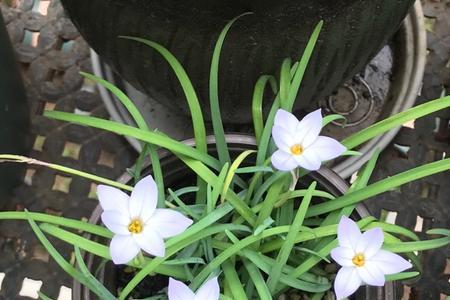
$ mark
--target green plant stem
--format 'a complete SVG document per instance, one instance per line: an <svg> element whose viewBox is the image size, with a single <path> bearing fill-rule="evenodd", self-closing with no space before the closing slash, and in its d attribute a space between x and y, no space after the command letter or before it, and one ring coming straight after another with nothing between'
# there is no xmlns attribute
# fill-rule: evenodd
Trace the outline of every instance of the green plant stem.
<svg viewBox="0 0 450 300"><path fill-rule="evenodd" d="M29 164L42 166L59 171L65 173L85 178L94 181L122 189L129 191L133 191L133 187L123 184L117 182L113 180L108 179L95 175L86 172L63 166L55 164L45 162L31 158L25 157L25 156L6 154L0 154L0 162L4 162L25 163Z"/></svg>

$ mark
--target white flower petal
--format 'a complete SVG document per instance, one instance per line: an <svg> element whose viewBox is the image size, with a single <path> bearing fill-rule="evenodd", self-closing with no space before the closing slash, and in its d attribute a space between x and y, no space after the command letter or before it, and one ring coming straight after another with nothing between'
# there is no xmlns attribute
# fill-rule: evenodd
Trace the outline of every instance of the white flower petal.
<svg viewBox="0 0 450 300"><path fill-rule="evenodd" d="M356 253L363 253L366 260L372 257L380 250L384 240L384 236L383 231L379 228L373 228L363 233L358 241L355 250Z"/></svg>
<svg viewBox="0 0 450 300"><path fill-rule="evenodd" d="M280 126L274 126L272 129L272 136L277 147L281 150L288 152L290 151L290 147L294 145L296 143L294 139L293 134L288 131L284 128Z"/></svg>
<svg viewBox="0 0 450 300"><path fill-rule="evenodd" d="M297 161L295 159L292 155L281 150L277 150L277 151L273 153L271 159L273 166L277 169L281 171L290 171L298 167Z"/></svg>
<svg viewBox="0 0 450 300"><path fill-rule="evenodd" d="M360 286L362 282L361 278L359 277L358 273L354 267L342 267L338 272L334 284L334 289L336 296L338 300L346 298L354 293Z"/></svg>
<svg viewBox="0 0 450 300"><path fill-rule="evenodd" d="M115 235L112 239L110 245L110 253L112 260L115 264L125 264L132 260L139 253L140 249L136 243L131 235Z"/></svg>
<svg viewBox="0 0 450 300"><path fill-rule="evenodd" d="M139 234L134 234L132 235L135 241L140 248L144 251L154 256L161 257L165 257L165 244L163 238L157 233L155 229L148 226L144 226L143 232Z"/></svg>
<svg viewBox="0 0 450 300"><path fill-rule="evenodd" d="M190 290L188 286L183 283L172 278L169 278L168 293L168 299L171 300L194 300L195 298L195 294Z"/></svg>
<svg viewBox="0 0 450 300"><path fill-rule="evenodd" d="M131 218L140 217L144 223L150 218L156 209L158 193L156 184L151 175L149 175L140 180L136 185L133 190L130 198L129 207L130 214Z"/></svg>
<svg viewBox="0 0 450 300"><path fill-rule="evenodd" d="M369 262L377 265L378 268L386 275L399 273L404 271L412 267L412 264L399 255L390 252L382 249L376 253L376 255L371 258Z"/></svg>
<svg viewBox="0 0 450 300"><path fill-rule="evenodd" d="M197 291L195 295L195 300L218 300L220 295L220 288L218 282L218 278L214 277L204 283Z"/></svg>
<svg viewBox="0 0 450 300"><path fill-rule="evenodd" d="M356 249L356 246L358 242L362 235L359 228L356 223L347 217L346 216L342 216L340 221L338 225L337 236L338 234L339 246L347 248Z"/></svg>
<svg viewBox="0 0 450 300"><path fill-rule="evenodd" d="M298 119L291 113L282 109L278 109L278 110L275 116L274 122L274 126L279 126L283 128L289 132L294 133L299 123Z"/></svg>
<svg viewBox="0 0 450 300"><path fill-rule="evenodd" d="M307 149L302 155L294 156L295 160L296 160L299 166L307 170L314 171L318 170L321 166L321 162L319 158L316 153Z"/></svg>
<svg viewBox="0 0 450 300"><path fill-rule="evenodd" d="M312 112L307 115L299 122L295 131L296 133L296 139L301 143L304 148L308 148L312 144L313 144L319 135L322 128L322 119L321 109Z"/></svg>
<svg viewBox="0 0 450 300"><path fill-rule="evenodd" d="M104 211L101 215L101 217L102 221L107 228L111 231L116 234L123 235L129 235L130 233L128 229L128 226L130 222L130 218L126 214L115 211L109 210L108 211Z"/></svg>
<svg viewBox="0 0 450 300"><path fill-rule="evenodd" d="M355 253L352 249L348 248L341 247L337 247L332 250L330 254L333 259L334 260L339 264L344 267L350 267L354 266L352 260L355 255Z"/></svg>
<svg viewBox="0 0 450 300"><path fill-rule="evenodd" d="M146 226L148 226L154 230L163 238L168 238L179 234L183 232L191 225L192 225L193 221L185 216L179 212L169 209L156 209L154 213L151 218L147 221Z"/></svg>
<svg viewBox="0 0 450 300"><path fill-rule="evenodd" d="M362 267L357 267L356 269L359 275L363 282L369 285L376 286L383 286L385 283L385 277L383 273L378 267L376 264L369 261L366 261L364 266Z"/></svg>
<svg viewBox="0 0 450 300"><path fill-rule="evenodd" d="M336 140L329 137L323 136L318 136L314 142L310 146L306 148L305 153L308 151L311 151L317 154L317 155L321 161L326 161L331 160L340 156L346 151L346 147L344 147L341 143Z"/></svg>
<svg viewBox="0 0 450 300"><path fill-rule="evenodd" d="M101 206L104 211L112 210L113 211L124 212L128 212L128 206L129 196L122 191L116 188L110 186L104 185L97 185L97 195Z"/></svg>

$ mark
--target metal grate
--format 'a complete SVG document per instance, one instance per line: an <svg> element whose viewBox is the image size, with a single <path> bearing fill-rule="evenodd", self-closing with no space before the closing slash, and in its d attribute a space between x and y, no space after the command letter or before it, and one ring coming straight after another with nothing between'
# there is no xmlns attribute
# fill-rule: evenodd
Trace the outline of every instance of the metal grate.
<svg viewBox="0 0 450 300"><path fill-rule="evenodd" d="M415 231L420 237L426 238L425 232L433 227L450 228L450 172L447 171L404 186L400 189L386 193L367 202L373 213L377 216ZM450 157L450 110L448 109L427 117L405 124L391 146L383 152L373 180L381 179L416 166ZM423 2L428 34L428 58L422 91L418 103L422 103L429 99L439 98L443 94L450 94L450 3L446 1L440 1L424 0ZM421 259L424 270L422 277L418 282L403 287L404 295L402 299L440 299L445 300L450 294L450 245L442 249L426 252Z"/></svg>
<svg viewBox="0 0 450 300"><path fill-rule="evenodd" d="M91 72L89 48L65 14L58 0L21 0L13 2L13 7L1 6L4 17L18 58L28 94L31 110L33 145L31 156L38 159L65 165L115 179L134 161L135 154L126 141L112 134L75 125L53 121L42 116L43 110L60 110L109 118L93 83L85 80L77 73L81 70ZM71 279L55 263L34 236L26 222L15 222L7 221L0 224L0 251L2 255L0 262L0 299L36 299L38 289L54 299L63 300L71 299ZM29 166L24 177L24 184L17 190L4 209L39 211L79 219L87 219L97 203L95 197L95 185L88 181L34 166ZM69 260L72 249L57 240L53 240L58 249Z"/></svg>

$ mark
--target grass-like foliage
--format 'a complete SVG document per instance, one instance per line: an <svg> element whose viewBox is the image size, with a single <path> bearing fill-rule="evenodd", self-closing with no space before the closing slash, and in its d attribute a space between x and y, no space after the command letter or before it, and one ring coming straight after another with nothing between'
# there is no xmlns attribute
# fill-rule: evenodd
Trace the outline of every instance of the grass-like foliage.
<svg viewBox="0 0 450 300"><path fill-rule="evenodd" d="M127 264L134 269L134 278L119 291L108 291L86 266L82 253L87 252L107 260L111 259L108 245L86 238L85 233L108 240L114 235L101 224L89 224L76 220L30 212L0 212L0 220L26 219L40 241L60 267L102 299L127 299L140 282L150 276L163 275L187 283L194 292L208 279L218 276L221 289L221 299L277 299L281 294L293 293L319 299L332 292L333 273L326 266L332 263L330 253L337 245L338 224L342 216L354 217L362 231L380 227L384 233L384 249L397 253L401 253L413 263L415 270L386 276L386 280L401 280L418 276L421 270L417 252L447 245L450 241L450 233L445 230L430 231L430 240L421 241L410 230L369 217L359 218L355 213L356 205L371 197L396 188L406 183L450 169L450 159L445 159L409 170L370 184L369 180L377 162L378 152L359 172L356 180L344 195L332 195L317 182L309 180L307 172L284 172L274 169L270 162L273 147L271 135L276 113L280 108L291 112L298 94L301 90L301 82L320 33L322 22L317 25L299 60L286 59L282 63L279 74L266 74L255 83L252 110L253 124L257 147L237 154L229 151L220 115L219 86L219 58L227 33L242 15L228 23L219 36L211 62L210 79L210 108L217 152L208 152L205 122L196 92L182 65L163 45L138 37L121 37L132 43L142 43L163 56L174 71L185 94L191 113L196 147L188 146L160 132L151 129L153 124L147 124L131 100L115 86L93 75L81 73L87 78L105 87L114 93L135 120L136 127L94 117L55 111L44 112L49 118L88 126L135 138L142 142L143 150L133 170L136 184L141 177L143 161L147 156L151 162L151 171L158 187L158 208L175 209L194 221L184 232L165 241L165 257L139 256ZM420 105L379 122L345 139L342 143L350 151L346 154L356 154L355 148L374 137L413 120L450 106L449 96ZM197 185L174 190L165 185L157 150L164 148L179 158L197 179ZM0 155L0 160L36 164L130 192L134 183L120 183L71 168L14 155ZM66 260L52 245L45 235L54 237L72 245L75 255L75 266ZM263 99L268 87L273 94L269 115L263 115ZM323 118L323 126L340 117L333 115ZM167 291L154 291L155 299L164 299ZM50 299L42 294L41 299Z"/></svg>

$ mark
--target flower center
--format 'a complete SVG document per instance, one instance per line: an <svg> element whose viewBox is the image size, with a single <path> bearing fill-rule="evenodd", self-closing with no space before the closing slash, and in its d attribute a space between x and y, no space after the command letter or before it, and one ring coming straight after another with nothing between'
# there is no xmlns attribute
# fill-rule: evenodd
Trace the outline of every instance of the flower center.
<svg viewBox="0 0 450 300"><path fill-rule="evenodd" d="M359 253L354 256L352 260L353 264L359 267L360 267L364 266L365 262L365 258L363 254L361 253Z"/></svg>
<svg viewBox="0 0 450 300"><path fill-rule="evenodd" d="M128 226L128 229L130 233L137 234L141 233L143 230L143 225L142 221L138 219L133 219Z"/></svg>
<svg viewBox="0 0 450 300"><path fill-rule="evenodd" d="M298 144L296 144L290 147L290 149L291 153L298 156L299 154L300 156L303 152L304 151L302 146Z"/></svg>

